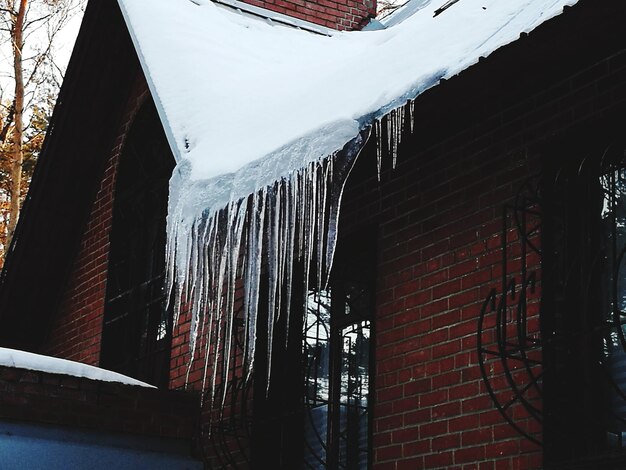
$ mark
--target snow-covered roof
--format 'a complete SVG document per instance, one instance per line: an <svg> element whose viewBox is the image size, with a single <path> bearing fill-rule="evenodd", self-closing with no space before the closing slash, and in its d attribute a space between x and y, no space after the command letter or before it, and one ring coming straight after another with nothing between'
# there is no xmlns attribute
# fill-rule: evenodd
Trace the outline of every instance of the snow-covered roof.
<svg viewBox="0 0 626 470"><path fill-rule="evenodd" d="M231 9L220 8L208 0L119 0L178 165L188 165L192 171L187 175L192 181L222 177L222 185L232 184L234 192L250 193L256 187L271 183L277 176L337 150L375 120L446 78L456 75L500 47L517 39L524 32L529 32L548 19L560 14L565 6L576 4L577 0L522 0L518 1L486 0L414 0L396 15L401 21L384 30L340 33L327 37L237 13ZM243 178L224 177L272 154L273 170L264 175L255 175L245 186L234 182ZM435 17L434 12L447 5L451 6Z"/></svg>
<svg viewBox="0 0 626 470"><path fill-rule="evenodd" d="M388 115L389 150L395 160L404 117L404 105L445 78L453 77L495 50L518 39L579 0L412 0L386 22L386 29L321 35L282 22L270 21L264 15L248 14L204 0L118 0L177 163L170 184L168 216L167 286L175 292L175 322L182 304L191 308L190 351L196 351L199 326L208 317L205 331L207 364L213 338L218 338L216 348L225 348L224 357L230 357L237 272L243 275L248 377L253 367L261 264L268 263L267 350L272 351L274 322L282 304L289 311L294 255L303 260L305 293L312 263L318 289L330 271L336 242L339 208L346 178L373 125L380 139L380 120ZM214 366L204 368L216 374L219 354L214 354Z"/></svg>
<svg viewBox="0 0 626 470"><path fill-rule="evenodd" d="M0 366L12 367L17 368L50 373L67 375L95 380L110 382L116 382L131 385L153 388L156 388L151 385L121 374L85 364L73 361L17 350L5 348L0 348Z"/></svg>

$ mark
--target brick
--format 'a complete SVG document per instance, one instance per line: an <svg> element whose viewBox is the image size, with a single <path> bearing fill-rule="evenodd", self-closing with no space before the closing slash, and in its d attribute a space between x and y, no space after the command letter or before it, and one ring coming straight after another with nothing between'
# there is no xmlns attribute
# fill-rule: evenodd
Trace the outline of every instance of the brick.
<svg viewBox="0 0 626 470"><path fill-rule="evenodd" d="M491 428L484 428L480 429L476 429L469 431L463 432L462 436L462 446L470 446L480 444L486 444L491 442L493 438L493 434Z"/></svg>
<svg viewBox="0 0 626 470"><path fill-rule="evenodd" d="M420 426L419 431L419 436L421 439L436 436L444 435L447 431L448 427L446 421L438 421L440 422L427 423Z"/></svg>
<svg viewBox="0 0 626 470"><path fill-rule="evenodd" d="M479 417L476 413L471 415L467 415L455 418L449 420L449 428L450 432L455 432L465 430L471 430L477 428L479 425Z"/></svg>
<svg viewBox="0 0 626 470"><path fill-rule="evenodd" d="M452 416L456 416L460 414L461 408L461 402L452 402L450 403L444 404L434 407L431 412L432 419L437 419L448 418Z"/></svg>
<svg viewBox="0 0 626 470"><path fill-rule="evenodd" d="M402 445L393 445L391 446L383 447L375 449L375 456L377 461L394 460L402 455Z"/></svg>
<svg viewBox="0 0 626 470"><path fill-rule="evenodd" d="M453 452L441 452L440 453L429 455L424 456L425 468L448 468L453 462Z"/></svg>
<svg viewBox="0 0 626 470"><path fill-rule="evenodd" d="M476 447L472 447L459 449L454 451L454 462L459 463L476 462L484 460L485 456L485 446L478 446Z"/></svg>
<svg viewBox="0 0 626 470"><path fill-rule="evenodd" d="M392 432L392 443L404 443L416 440L418 437L418 427L406 427Z"/></svg>
<svg viewBox="0 0 626 470"><path fill-rule="evenodd" d="M459 447L461 442L461 436L458 434L450 434L442 437L434 438L431 445L433 451L439 451Z"/></svg>

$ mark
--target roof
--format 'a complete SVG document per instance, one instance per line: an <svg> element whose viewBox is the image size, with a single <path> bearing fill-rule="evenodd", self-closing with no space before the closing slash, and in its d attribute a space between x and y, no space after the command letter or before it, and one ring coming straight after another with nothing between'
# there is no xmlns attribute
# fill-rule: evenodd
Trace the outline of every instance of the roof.
<svg viewBox="0 0 626 470"><path fill-rule="evenodd" d="M220 8L208 1L190 0L119 0L120 4L179 168L184 168L184 179L191 181L219 178L225 200L192 200L187 205L201 211L208 207L225 206L229 198L241 198L293 171L339 150L365 127L442 80L452 77L504 45L515 41L578 0L526 0L519 2L503 2L499 0L463 0L456 2L433 0L411 2L394 16L403 18L384 30L338 33L328 37L288 28ZM271 160L272 171L261 174L258 162L265 158Z"/></svg>

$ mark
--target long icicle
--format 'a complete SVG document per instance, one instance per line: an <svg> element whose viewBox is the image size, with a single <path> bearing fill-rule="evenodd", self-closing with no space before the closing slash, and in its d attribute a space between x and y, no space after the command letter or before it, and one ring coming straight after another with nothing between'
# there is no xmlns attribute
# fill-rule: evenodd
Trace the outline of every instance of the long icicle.
<svg viewBox="0 0 626 470"><path fill-rule="evenodd" d="M336 245L339 210L344 184L360 150L369 136L365 131L339 154L308 164L304 169L294 171L271 187L263 187L245 199L233 200L223 209L205 213L188 227L178 221L168 228L167 277L176 322L184 309L190 317L189 362L187 380L200 347L204 356L201 379L203 391L207 389L211 407L217 399L225 406L227 383L234 376L234 367L241 367L243 380L251 380L254 367L257 338L260 283L262 270L268 274L268 331L267 382L269 387L272 367L273 330L278 321L285 321L285 329L289 328L295 255L301 260L305 307L310 275L315 275L311 281L318 290L326 286ZM235 327L235 300L240 273L243 281L243 312L244 326L243 362L233 362ZM217 395L217 386L221 386L221 396Z"/></svg>

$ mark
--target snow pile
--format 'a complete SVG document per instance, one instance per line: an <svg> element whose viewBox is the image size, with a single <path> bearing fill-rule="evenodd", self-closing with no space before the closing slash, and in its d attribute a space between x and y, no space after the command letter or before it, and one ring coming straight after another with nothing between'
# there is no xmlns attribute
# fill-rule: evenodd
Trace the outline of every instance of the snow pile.
<svg viewBox="0 0 626 470"><path fill-rule="evenodd" d="M284 313L288 317L293 259L303 259L305 283L310 272L316 273L316 284L322 285L332 262L341 192L349 171L373 124L380 139L380 120L387 115L391 140L386 146L394 156L405 118L402 106L444 78L454 76L487 55L562 12L564 6L576 4L577 0L459 0L420 0L409 4L413 14L396 18L394 26L384 30L335 34L329 37L272 24L205 1L175 0L119 0L178 165L171 180L168 222L170 283L178 288L177 296L192 309L192 348L198 332L217 345L218 356L230 357L234 317L236 278L243 276L246 362L251 370L256 333L261 264L268 265L269 351L275 321ZM433 13L445 5L450 6L434 18ZM218 370L216 357L212 373Z"/></svg>
<svg viewBox="0 0 626 470"><path fill-rule="evenodd" d="M156 387L121 374L96 367L72 361L16 350L5 348L0 348L0 366L24 369L50 373L67 375L95 380L110 382L116 382L131 385L153 388L157 388Z"/></svg>

